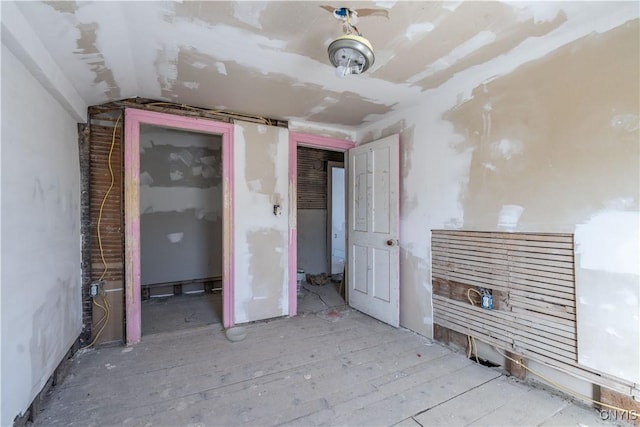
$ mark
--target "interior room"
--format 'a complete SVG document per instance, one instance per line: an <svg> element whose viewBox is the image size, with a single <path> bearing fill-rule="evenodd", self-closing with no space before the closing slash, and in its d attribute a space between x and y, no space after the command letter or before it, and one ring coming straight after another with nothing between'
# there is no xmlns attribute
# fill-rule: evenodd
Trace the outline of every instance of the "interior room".
<svg viewBox="0 0 640 427"><path fill-rule="evenodd" d="M345 304L346 289L344 282L346 235L346 184L344 178L344 152L297 146L297 247L296 280L300 281L298 296L298 313L316 310L319 302L328 309Z"/></svg>
<svg viewBox="0 0 640 427"><path fill-rule="evenodd" d="M2 1L1 6L1 370L0 425L476 425L640 425L640 7L638 2L379 1L199 2Z"/></svg>
<svg viewBox="0 0 640 427"><path fill-rule="evenodd" d="M221 323L222 317L222 150L220 136L194 133L143 125L140 131L140 216L141 270L142 314L142 335L210 324Z"/></svg>

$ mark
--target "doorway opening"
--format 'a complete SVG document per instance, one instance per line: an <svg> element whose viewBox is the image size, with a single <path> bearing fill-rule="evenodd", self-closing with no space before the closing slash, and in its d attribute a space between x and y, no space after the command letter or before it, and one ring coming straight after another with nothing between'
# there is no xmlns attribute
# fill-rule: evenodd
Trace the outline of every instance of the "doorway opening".
<svg viewBox="0 0 640 427"><path fill-rule="evenodd" d="M355 145L348 141L297 133L291 133L290 138L290 179L292 187L296 189L291 203L290 264L290 315L320 311L335 312L335 307L344 307L347 295L347 287L345 283L346 247L346 211L345 152Z"/></svg>
<svg viewBox="0 0 640 427"><path fill-rule="evenodd" d="M322 149L306 147L297 147L297 278L298 310L300 314L319 311L345 305L344 269L345 249L345 194L344 171L344 153Z"/></svg>
<svg viewBox="0 0 640 427"><path fill-rule="evenodd" d="M190 180L198 180L205 174L213 174L214 164L222 168L219 196L210 199L204 198L208 202L221 204L222 237L207 243L221 245L222 310L220 314L224 328L234 327L233 298L234 285L233 268L234 259L232 242L233 230L233 125L216 121L127 108L125 112L124 200L125 248L125 299L126 341L129 346L140 341L142 329L142 298L143 294L141 262L141 221L145 213L153 213L149 207L153 204L153 210L161 210L157 206L175 205L173 186L161 187L155 191L162 193L171 193L172 197L153 197L154 191L149 192L141 199L141 186L155 182L163 183L185 180L185 175L191 173ZM206 151L199 154L198 148L186 149L182 148L166 155L169 162L163 178L155 177L149 171L147 176L141 168L141 148L145 150L154 147L148 142L141 147L140 131L146 126L218 136L221 146L220 163L214 162L215 156L206 156ZM150 283L160 280L160 286L178 286L177 291L188 289L195 283L185 283L185 279L179 279L177 284L170 280L164 282L165 275L160 275L161 279L153 279L153 270L160 267L160 261L152 262L144 277ZM166 233L155 239L167 239L161 243L166 248L174 249L171 245L180 245L188 235L193 235L192 231L188 231L165 228ZM180 192L178 199L184 212L188 206L196 206L193 201L194 193L203 192L199 186L193 186L190 191ZM205 288L210 286L216 287L216 276L196 277ZM198 220L204 219L210 211L195 209L190 213ZM165 218L149 218L153 228L153 221L172 223ZM154 252L153 246L145 252L145 256ZM168 166L169 180L165 179ZM198 154L201 160L194 162ZM154 200L151 204L148 197Z"/></svg>
<svg viewBox="0 0 640 427"><path fill-rule="evenodd" d="M222 323L222 267L223 261L222 136L143 124L140 127L139 149L140 167L139 183L140 219L140 282L142 305L142 335L179 330L193 327Z"/></svg>

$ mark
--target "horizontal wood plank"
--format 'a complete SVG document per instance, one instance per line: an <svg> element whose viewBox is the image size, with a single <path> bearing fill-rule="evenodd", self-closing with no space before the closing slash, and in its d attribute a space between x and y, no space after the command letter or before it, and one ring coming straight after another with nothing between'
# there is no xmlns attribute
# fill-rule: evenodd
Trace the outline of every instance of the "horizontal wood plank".
<svg viewBox="0 0 640 427"><path fill-rule="evenodd" d="M573 235L549 233L514 233L447 230L432 230L432 276L439 292L433 295L434 323L457 332L470 335L506 350L522 354L532 359L567 367L575 367L577 360L575 284ZM476 306L477 298L470 303L459 297L452 297L470 286L494 291L495 310L487 310Z"/></svg>

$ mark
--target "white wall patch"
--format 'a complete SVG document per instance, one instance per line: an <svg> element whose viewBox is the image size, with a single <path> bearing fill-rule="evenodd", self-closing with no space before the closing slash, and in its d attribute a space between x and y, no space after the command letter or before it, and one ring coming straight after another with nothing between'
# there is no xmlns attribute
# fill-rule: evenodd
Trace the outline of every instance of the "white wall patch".
<svg viewBox="0 0 640 427"><path fill-rule="evenodd" d="M227 70L225 65L223 62L217 61L215 64L217 70L219 74L226 75L227 75Z"/></svg>
<svg viewBox="0 0 640 427"><path fill-rule="evenodd" d="M405 35L409 41L413 39L430 32L436 27L432 23L428 22L424 22L422 23L418 23L410 25L407 29Z"/></svg>
<svg viewBox="0 0 640 427"><path fill-rule="evenodd" d="M640 117L635 114L619 114L612 117L610 123L611 127L617 130L621 130L629 132L634 132L640 129Z"/></svg>
<svg viewBox="0 0 640 427"><path fill-rule="evenodd" d="M258 29L262 29L262 25L260 22L260 18L268 3L266 2L246 2L243 1L239 2L234 2L233 5L234 10L232 15L238 20Z"/></svg>
<svg viewBox="0 0 640 427"><path fill-rule="evenodd" d="M179 242L183 240L184 234L183 232L174 232L176 233L171 233L167 234L167 238L171 243L175 243L174 244Z"/></svg>
<svg viewBox="0 0 640 427"><path fill-rule="evenodd" d="M523 206L515 205L504 205L501 209L499 214L497 226L501 229L506 230L514 230L517 226L520 218L524 210Z"/></svg>
<svg viewBox="0 0 640 427"><path fill-rule="evenodd" d="M576 253L580 255L580 268L605 271L615 273L631 274L640 275L640 249L637 243L640 239L640 212L627 211L619 212L605 211L594 216L584 224L577 225L575 232Z"/></svg>

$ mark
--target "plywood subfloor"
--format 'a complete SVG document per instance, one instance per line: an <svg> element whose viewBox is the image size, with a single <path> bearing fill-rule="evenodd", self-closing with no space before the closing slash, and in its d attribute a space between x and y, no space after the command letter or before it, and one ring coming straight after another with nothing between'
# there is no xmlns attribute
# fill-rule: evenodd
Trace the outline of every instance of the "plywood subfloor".
<svg viewBox="0 0 640 427"><path fill-rule="evenodd" d="M500 371L475 364L464 356L407 330L395 329L349 308L333 309L247 325L248 335L244 341L232 343L227 340L220 325L215 325L144 337L138 346L102 348L83 352L76 357L69 378L56 387L36 421L37 426L66 425L123 425L127 426L232 425L270 426L275 425L495 425L604 425L595 411L575 405L559 397L503 376ZM328 315L331 310L340 315Z"/></svg>
<svg viewBox="0 0 640 427"><path fill-rule="evenodd" d="M222 293L196 293L162 297L155 297L148 300L142 301L142 336L146 335L164 332L168 332L221 323L222 305Z"/></svg>

